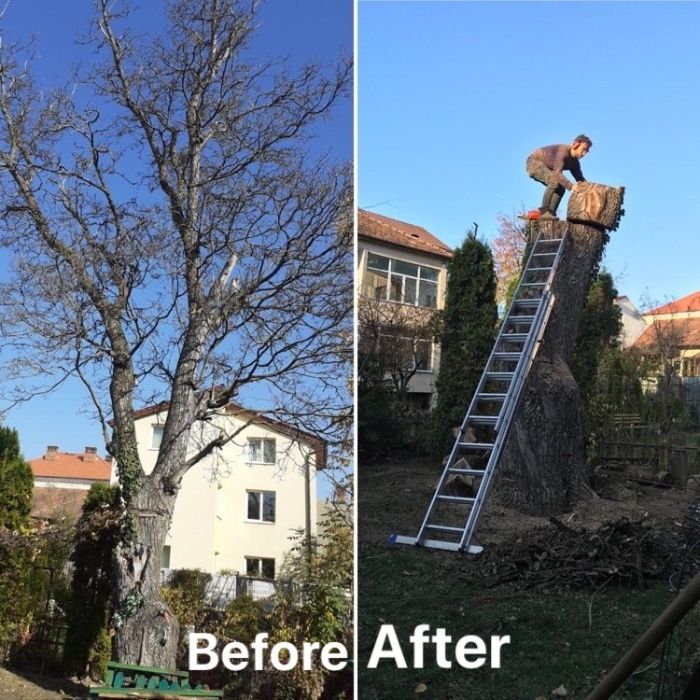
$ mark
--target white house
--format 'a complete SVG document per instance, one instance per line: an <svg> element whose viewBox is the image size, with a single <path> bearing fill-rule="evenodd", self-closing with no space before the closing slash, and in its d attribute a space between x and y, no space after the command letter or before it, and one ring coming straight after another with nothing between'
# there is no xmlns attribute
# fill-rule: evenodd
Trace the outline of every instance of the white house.
<svg viewBox="0 0 700 700"><path fill-rule="evenodd" d="M621 315L622 329L620 335L620 343L623 348L627 348L631 347L646 328L647 324L642 313L627 296L622 296L615 298L615 304L620 309Z"/></svg>
<svg viewBox="0 0 700 700"><path fill-rule="evenodd" d="M183 478L170 529L162 555L162 568L196 568L213 573L225 570L245 575L272 579L276 577L291 544L288 537L300 528L314 536L317 522L316 471L325 464L325 443L317 437L281 422L257 415L235 404L230 404L207 425L199 424L192 429L191 453L206 440L224 430L228 436L241 429L235 438L191 468ZM135 424L140 458L146 472L150 473L155 466L168 408L166 403L136 411Z"/></svg>

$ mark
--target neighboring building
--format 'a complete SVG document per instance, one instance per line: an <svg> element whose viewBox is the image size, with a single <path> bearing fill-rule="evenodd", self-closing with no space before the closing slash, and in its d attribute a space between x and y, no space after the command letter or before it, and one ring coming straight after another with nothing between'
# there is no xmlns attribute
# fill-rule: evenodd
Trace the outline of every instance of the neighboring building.
<svg viewBox="0 0 700 700"><path fill-rule="evenodd" d="M678 374L682 378L700 377L700 290L684 297L643 313L643 317L646 327L644 331L634 342L633 347L646 354L657 355L663 354L673 361Z"/></svg>
<svg viewBox="0 0 700 700"><path fill-rule="evenodd" d="M325 466L325 442L309 433L301 432L286 424L256 415L232 403L208 423L196 425L192 430L191 452L222 430L229 434L241 430L234 439L192 467L183 478L170 529L162 554L162 568L196 568L209 572L231 570L247 576L272 579L277 577L291 544L289 538L299 528L315 536L317 518L316 471ZM135 411L136 431L140 458L146 472L150 473L155 466L168 408L166 403Z"/></svg>
<svg viewBox="0 0 700 700"><path fill-rule="evenodd" d="M111 469L111 461L99 457L95 447L86 447L83 453L60 452L58 446L48 446L44 456L29 461L34 477L34 487L32 515L41 518L54 517L60 515L78 516L80 512L88 490L93 483L110 483Z"/></svg>
<svg viewBox="0 0 700 700"><path fill-rule="evenodd" d="M452 257L452 250L424 228L365 210L358 210L358 265L357 278L360 303L363 299L401 306L407 317L418 318L435 310L444 308L447 279L447 265ZM439 367L439 347L430 340L418 337L415 341L418 369L408 384L409 397L416 408L423 409L429 408L434 390L436 377Z"/></svg>
<svg viewBox="0 0 700 700"><path fill-rule="evenodd" d="M620 296L615 299L615 303L620 310L621 314L622 329L620 335L620 343L623 348L627 348L631 347L647 326L642 313L627 296Z"/></svg>

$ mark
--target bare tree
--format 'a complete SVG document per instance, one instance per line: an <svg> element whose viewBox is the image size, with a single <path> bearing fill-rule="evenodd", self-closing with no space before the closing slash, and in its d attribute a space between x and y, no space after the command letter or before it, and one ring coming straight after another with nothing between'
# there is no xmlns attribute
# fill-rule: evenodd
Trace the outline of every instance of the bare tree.
<svg viewBox="0 0 700 700"><path fill-rule="evenodd" d="M351 350L351 195L348 168L312 154L310 128L347 96L351 74L347 60L331 70L309 64L292 75L281 62L256 65L247 50L256 25L254 0L170 0L163 34L136 35L128 8L107 0L97 0L96 61L69 90L45 91L32 77L32 48L4 42L0 50L0 187L1 243L13 250L13 277L0 292L1 329L14 379L48 377L49 385L72 375L82 380L103 428L107 449L117 462L124 506L121 541L114 555L115 608L119 622L115 645L118 660L170 667L174 661L178 626L160 596L160 554L183 476L192 466L236 436L218 431L193 454L188 449L193 424L210 419L236 396L240 402L263 396L265 413L331 440L348 420L346 369ZM138 455L134 425L134 405L164 397L169 407L160 451L153 471L146 475ZM16 401L43 390L38 382L15 382Z"/></svg>
<svg viewBox="0 0 700 700"><path fill-rule="evenodd" d="M362 294L358 300L358 373L363 374L363 363L376 359L380 362L384 379L391 382L392 391L399 405L408 411L408 396L411 379L422 369L428 369L432 353L432 347L439 323L439 313L433 310L404 304L398 304L374 299Z"/></svg>
<svg viewBox="0 0 700 700"><path fill-rule="evenodd" d="M657 301L652 301L647 294L643 300L644 314L647 319L648 326L632 347L647 359L647 370L646 384L651 383L654 390L657 416L662 434L670 449L673 420L677 415L682 395L680 375L682 368L683 349L693 344L689 340L692 333L692 328L674 302L668 301L663 305Z"/></svg>

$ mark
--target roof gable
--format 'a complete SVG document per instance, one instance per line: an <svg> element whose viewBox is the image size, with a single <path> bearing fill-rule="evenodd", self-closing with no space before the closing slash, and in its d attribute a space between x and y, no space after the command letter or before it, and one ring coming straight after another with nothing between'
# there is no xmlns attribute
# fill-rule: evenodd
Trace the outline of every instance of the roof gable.
<svg viewBox="0 0 700 700"><path fill-rule="evenodd" d="M234 402L230 402L223 408L226 413L239 418L244 421L248 421L254 425L260 425L298 442L309 445L314 451L316 459L316 468L321 469L326 466L327 448L326 441L316 435L300 429L292 425L246 408ZM134 421L163 412L167 412L169 408L169 402L162 402L133 411Z"/></svg>
<svg viewBox="0 0 700 700"><path fill-rule="evenodd" d="M370 238L401 247L417 250L451 260L453 253L449 247L424 228L395 219L364 210L358 209L358 235Z"/></svg>

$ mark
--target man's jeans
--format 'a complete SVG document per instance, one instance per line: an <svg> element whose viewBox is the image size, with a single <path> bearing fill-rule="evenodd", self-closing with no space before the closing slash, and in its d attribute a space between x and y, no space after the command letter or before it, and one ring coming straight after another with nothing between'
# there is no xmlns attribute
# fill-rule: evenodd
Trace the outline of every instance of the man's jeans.
<svg viewBox="0 0 700 700"><path fill-rule="evenodd" d="M539 182L546 186L542 201L541 211L549 211L555 215L562 198L565 192L565 188L558 181L555 176L553 171L542 162L529 156L526 162L526 169L529 176Z"/></svg>

